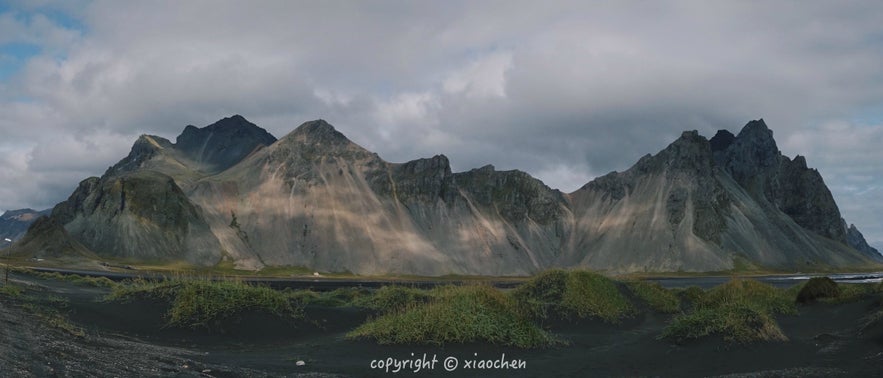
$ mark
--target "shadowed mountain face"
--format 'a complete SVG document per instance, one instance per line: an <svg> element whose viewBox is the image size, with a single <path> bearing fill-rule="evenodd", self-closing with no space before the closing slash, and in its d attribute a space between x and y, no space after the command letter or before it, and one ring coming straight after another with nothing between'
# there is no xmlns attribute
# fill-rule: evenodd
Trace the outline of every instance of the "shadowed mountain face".
<svg viewBox="0 0 883 378"><path fill-rule="evenodd" d="M243 269L258 269L264 266L304 266L323 271L348 271L361 274L452 274L523 275L554 267L580 267L619 272L650 271L722 271L741 261L768 268L795 270L864 266L880 261L854 226L847 228L821 176L799 156L793 160L781 155L764 121L752 121L737 135L722 130L710 140L690 130L656 155L645 155L630 169L599 177L572 194L564 194L521 171L496 171L492 165L455 174L444 155L397 164L388 162L354 143L323 120L307 122L279 140L238 115L200 129L188 126L174 143L156 136L141 136L128 155L99 178L85 179L67 201L60 203L43 225L28 232L28 250L32 253L51 237L54 250L151 260L182 260L209 266L227 258Z"/></svg>
<svg viewBox="0 0 883 378"><path fill-rule="evenodd" d="M191 160L201 164L213 172L221 171L230 167L240 161L260 146L268 146L275 142L276 138L264 130L251 123L238 114L202 128L197 128L191 125L186 127L181 135L177 137L175 147Z"/></svg>

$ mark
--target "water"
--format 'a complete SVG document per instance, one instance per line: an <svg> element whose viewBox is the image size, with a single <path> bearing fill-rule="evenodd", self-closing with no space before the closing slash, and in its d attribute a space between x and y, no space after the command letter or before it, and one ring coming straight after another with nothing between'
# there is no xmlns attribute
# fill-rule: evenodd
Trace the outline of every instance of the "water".
<svg viewBox="0 0 883 378"><path fill-rule="evenodd" d="M883 272L874 272L870 273L853 273L827 274L800 274L772 276L746 277L778 287L790 287L808 280L813 277L820 277L827 276L839 283L875 283L883 281ZM646 280L656 282L668 288L677 288L695 286L702 288L710 288L728 282L733 277L725 276L711 276L709 277L672 277L652 278Z"/></svg>

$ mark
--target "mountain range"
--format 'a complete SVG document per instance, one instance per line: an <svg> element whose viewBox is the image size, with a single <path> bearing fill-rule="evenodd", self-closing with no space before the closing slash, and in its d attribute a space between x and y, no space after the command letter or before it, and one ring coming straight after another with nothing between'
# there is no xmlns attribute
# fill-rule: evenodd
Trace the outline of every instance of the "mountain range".
<svg viewBox="0 0 883 378"><path fill-rule="evenodd" d="M453 172L444 154L402 163L390 163L346 138L325 120L305 122L280 140L237 114L202 128L188 125L174 143L158 136L141 135L128 155L100 176L84 179L66 201L57 204L49 216L38 219L13 247L13 253L47 256L78 255L149 261L182 261L208 267L225 261L241 269L257 270L267 266L299 266L321 271L363 274L466 275L525 275L553 267L578 267L613 272L725 271L747 266L790 271L857 268L880 264L883 257L867 244L855 225L847 225L819 172L807 166L805 157L786 158L778 149L772 133L763 120L750 121L737 135L723 129L709 139L689 130L660 152L643 156L631 168L596 178L572 193L561 193L521 170L499 171L489 165L464 172Z"/></svg>
<svg viewBox="0 0 883 378"><path fill-rule="evenodd" d="M19 239L24 236L30 225L39 217L51 214L51 209L40 211L29 209L22 209L5 211L0 217L0 240L9 239L14 241ZM0 246L6 246L1 244Z"/></svg>

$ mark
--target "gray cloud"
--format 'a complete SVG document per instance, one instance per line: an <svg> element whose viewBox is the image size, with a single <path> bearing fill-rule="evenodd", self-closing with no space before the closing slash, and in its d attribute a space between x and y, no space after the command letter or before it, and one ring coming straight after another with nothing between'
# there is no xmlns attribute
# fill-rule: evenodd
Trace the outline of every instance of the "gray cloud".
<svg viewBox="0 0 883 378"><path fill-rule="evenodd" d="M325 118L358 143L394 162L445 153L458 171L491 163L502 169L522 169L563 190L571 192L595 176L630 166L645 153L656 153L686 129L697 129L708 137L721 127L736 131L749 120L763 117L773 129L784 154L803 154L826 178L846 218L883 247L880 136L883 132L883 27L883 7L874 2L619 2L604 4L581 2L381 2L138 2L88 1L73 7L63 2L23 3L0 15L0 45L12 42L36 43L44 48L17 74L0 83L0 161L5 179L0 186L0 208L46 207L67 197L80 178L98 174L125 154L136 135L147 132L173 139L187 123L201 126L238 112L280 137L308 119ZM77 21L75 25L59 21L58 13Z"/></svg>

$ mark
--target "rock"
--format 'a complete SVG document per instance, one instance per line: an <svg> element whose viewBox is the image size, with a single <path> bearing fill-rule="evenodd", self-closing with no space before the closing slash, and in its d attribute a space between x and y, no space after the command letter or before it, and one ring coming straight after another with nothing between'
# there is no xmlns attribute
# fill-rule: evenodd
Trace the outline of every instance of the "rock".
<svg viewBox="0 0 883 378"><path fill-rule="evenodd" d="M176 140L175 148L192 160L203 165L205 169L213 171L221 171L240 161L257 148L269 146L275 142L276 138L263 129L248 121L240 115L235 115L203 128L197 128L191 125L186 127Z"/></svg>
<svg viewBox="0 0 883 378"><path fill-rule="evenodd" d="M797 224L824 237L845 243L845 231L841 224L839 210L831 194L818 171L808 168L804 157L798 155L793 161L779 153L772 131L768 129L764 121L760 119L748 123L733 140L725 131L718 132L715 144L715 163L732 176L755 200L769 203L792 218Z"/></svg>
<svg viewBox="0 0 883 378"><path fill-rule="evenodd" d="M862 247L856 234L843 224L837 206L818 172L807 167L806 158L782 156L764 120L751 121L736 135L720 130L710 141L692 129L656 154L645 154L630 169L597 177L572 194L561 193L521 170L499 171L489 165L456 174L444 154L398 164L388 162L348 139L324 120L307 121L279 140L237 115L200 129L189 125L174 144L155 136L141 136L126 157L100 177L88 178L17 246L31 254L46 248L56 253L153 260L186 260L199 265L214 265L223 258L241 269L259 269L265 266L303 266L319 271L376 274L443 275L447 274L524 275L555 267L589 268L614 272L657 271L719 271L733 269L736 260L771 269L816 269L871 264L876 258L847 245Z"/></svg>
<svg viewBox="0 0 883 378"><path fill-rule="evenodd" d="M105 172L105 176L120 175L129 172L133 172L141 168L149 161L161 153L165 150L173 148L172 144L167 140L158 136L146 135L141 135L133 145L128 156L124 158Z"/></svg>
<svg viewBox="0 0 883 378"><path fill-rule="evenodd" d="M551 189L540 181L521 171L496 171L493 166L486 166L481 168L461 173L454 174L453 178L459 189L469 193L476 203L489 209L493 208L499 211L505 220L515 222L524 221L528 218L540 224L549 224L557 220L563 214L562 208L566 203L564 197L560 191Z"/></svg>

